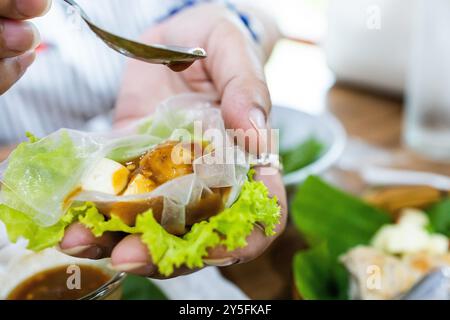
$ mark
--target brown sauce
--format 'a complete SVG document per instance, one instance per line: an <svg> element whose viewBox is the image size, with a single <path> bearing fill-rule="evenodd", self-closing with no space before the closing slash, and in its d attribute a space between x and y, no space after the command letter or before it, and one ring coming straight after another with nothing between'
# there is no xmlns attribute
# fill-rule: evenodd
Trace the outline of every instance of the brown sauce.
<svg viewBox="0 0 450 320"><path fill-rule="evenodd" d="M109 281L111 277L99 268L85 265L79 265L80 271L80 288L68 289L68 278L75 274L67 271L69 266L61 266L41 272L27 279L20 284L11 292L7 298L9 300L74 300L79 299L93 292Z"/></svg>
<svg viewBox="0 0 450 320"><path fill-rule="evenodd" d="M141 201L125 202L119 202L111 204L97 204L98 211L108 217L114 215L120 218L125 223L130 226L134 226L138 215L151 209L155 218L159 223L161 220L164 204L163 196L150 199ZM224 208L224 201L228 198L231 188L227 187L228 188L220 188L212 189L211 192L205 192L199 201L186 207L186 225L191 226L196 223L207 219L221 212ZM171 233L179 235L185 234L186 230L182 231L167 230Z"/></svg>
<svg viewBox="0 0 450 320"><path fill-rule="evenodd" d="M186 223L189 227L196 223L208 219L224 210L225 201L228 197L231 190L230 186L225 188L221 188L211 189L212 193L205 193L198 202L192 204L186 207Z"/></svg>
<svg viewBox="0 0 450 320"><path fill-rule="evenodd" d="M206 148L210 147L209 143L205 142L202 143L192 142L181 143L176 141L168 141L157 146L148 152L134 159L132 159L122 164L131 172L129 179L129 185L133 183L133 179L140 175L144 177L145 181L151 182L145 193L149 192L166 182L193 172L193 168L192 164L193 160L202 155ZM138 215L152 209L155 219L160 223L164 206L164 201L163 197L157 197L151 199L110 203L96 203L96 206L100 213L109 218L113 215L118 217L125 223L130 226L134 226ZM219 213L224 209L224 205L229 195L231 188L215 188L211 190L213 192L204 192L200 200L186 207L186 225L188 228L196 223L207 219ZM171 230L170 226L166 226L171 234L181 235L188 230ZM69 200L82 189L77 189L67 197ZM179 160L186 160L186 162L180 161L173 161L172 156Z"/></svg>
<svg viewBox="0 0 450 320"><path fill-rule="evenodd" d="M181 72L189 68L194 62L172 62L167 65L172 71L177 72Z"/></svg>
<svg viewBox="0 0 450 320"><path fill-rule="evenodd" d="M142 174L146 178L152 180L157 187L169 181L182 176L190 174L193 172L192 162L197 156L202 154L203 150L202 146L197 143L182 143L175 141L170 141L157 146L140 158L138 172L133 172L134 175L138 173Z"/></svg>
<svg viewBox="0 0 450 320"><path fill-rule="evenodd" d="M145 154L123 164L132 171L131 180L138 175L142 175L146 179L151 182L155 189L166 182L193 172L192 161L203 153L208 144L190 143L180 143L176 141L170 141L157 146ZM97 207L102 214L108 217L113 215L118 217L129 226L134 226L138 215L151 209L156 220L160 223L164 205L164 201L163 197L157 197L148 200L108 203L97 203ZM217 188L209 192L205 192L199 201L186 207L186 224L188 227L200 221L207 219L223 210L225 202L229 194L230 188ZM185 234L186 230L179 230L179 228L173 230L167 225L168 232L179 235Z"/></svg>

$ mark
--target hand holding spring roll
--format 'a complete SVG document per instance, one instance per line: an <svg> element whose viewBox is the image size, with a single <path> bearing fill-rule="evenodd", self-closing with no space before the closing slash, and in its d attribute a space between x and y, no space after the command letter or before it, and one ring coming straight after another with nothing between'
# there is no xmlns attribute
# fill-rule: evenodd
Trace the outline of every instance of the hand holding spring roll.
<svg viewBox="0 0 450 320"><path fill-rule="evenodd" d="M216 4L206 4L181 13L164 23L152 29L143 37L144 41L155 42L188 44L195 43L206 48L210 58L195 64L185 72L176 74L159 67L133 61L129 61L125 74L121 91L117 104L116 121L117 127L126 127L129 123L151 114L162 100L177 94L189 92L200 92L214 97L220 104L220 109L227 128L249 130L260 131L268 128L267 118L271 107L270 95L265 82L264 69L265 54L262 47L272 47L266 44L274 39L263 39L262 45L255 42L235 14ZM74 224L68 229L60 247L77 256L93 258L112 257L112 263L118 270L154 277L163 277L159 272L148 251L138 235L129 235L123 238L113 233L108 233L99 238L94 237L90 231L80 224ZM263 228L256 227L247 239L248 246L230 252L222 245L208 251L208 255L204 260L206 264L222 266L249 261L259 256L276 237L266 237ZM259 176L257 167L255 179L263 181L268 188L271 196L276 196L281 207L281 219L275 230L277 236L284 231L287 209L285 192L280 174ZM170 276L176 276L193 271L189 268L181 267ZM191 28L188 32L179 32L182 25ZM276 34L268 22L266 28L273 31L266 33ZM255 153L263 150L253 149L248 151ZM149 88L161 88L153 90Z"/></svg>

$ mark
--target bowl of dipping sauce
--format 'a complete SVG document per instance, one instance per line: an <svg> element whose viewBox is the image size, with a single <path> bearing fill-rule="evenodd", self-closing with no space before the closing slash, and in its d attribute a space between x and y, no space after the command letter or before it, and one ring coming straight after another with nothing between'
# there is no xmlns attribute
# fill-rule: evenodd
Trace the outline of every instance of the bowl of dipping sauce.
<svg viewBox="0 0 450 320"><path fill-rule="evenodd" d="M97 260L80 259L68 256L54 249L48 249L38 253L27 252L22 255L12 258L7 267L3 269L0 275L0 299L13 300L117 300L121 298L121 284L125 275L109 269L109 259Z"/></svg>

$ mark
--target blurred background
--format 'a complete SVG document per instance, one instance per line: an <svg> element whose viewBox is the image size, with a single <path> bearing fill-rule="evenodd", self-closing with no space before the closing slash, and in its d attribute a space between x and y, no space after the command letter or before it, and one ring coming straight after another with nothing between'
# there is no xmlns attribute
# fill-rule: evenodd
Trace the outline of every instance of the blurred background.
<svg viewBox="0 0 450 320"><path fill-rule="evenodd" d="M267 79L274 105L273 118L274 127L280 128L282 153L285 163L285 182L290 200L306 177L311 174L317 174L338 188L360 197L373 187L422 186L431 187L440 198L450 191L450 33L450 0L235 0L261 5L277 18L283 37L276 46L266 68ZM153 281L168 297L178 299L188 298L195 299L220 298L285 299L298 298L292 271L292 261L295 253L308 247L293 222L289 221L287 229L261 257L249 263L219 269L209 268L191 276L167 281ZM145 297L149 299L156 297L153 293Z"/></svg>
<svg viewBox="0 0 450 320"><path fill-rule="evenodd" d="M443 0L289 0L271 1L261 1L277 18L284 37L277 45L265 71L275 106L286 106L314 115L330 114L341 122L347 134L345 147L337 161L321 175L343 190L360 196L372 186L427 185L436 186L436 182L441 181L441 189L449 191L450 161L450 41L445 36L450 29L450 2ZM296 251L304 248L304 242L290 223L286 232L265 255L250 264L225 268L224 274L239 285L251 298L289 298L296 290L292 283L291 260ZM299 123L290 133L301 130ZM395 171L379 171L388 168ZM291 196L294 191L288 186Z"/></svg>
<svg viewBox="0 0 450 320"><path fill-rule="evenodd" d="M382 113L383 106L396 99L397 105L405 106L402 138L410 147L426 157L446 161L450 159L449 133L450 123L448 90L449 64L448 60L449 42L444 36L450 26L448 22L449 6L445 1L400 0L396 1L380 0L283 0L279 1L263 1L264 5L275 14L285 38L279 43L267 68L268 80L275 104L289 105L311 113L318 113L330 106L327 102L344 92L342 88L362 90L380 99L378 113ZM357 97L364 97L353 91L348 103ZM392 113L395 108L386 108ZM381 100L388 97L392 100Z"/></svg>

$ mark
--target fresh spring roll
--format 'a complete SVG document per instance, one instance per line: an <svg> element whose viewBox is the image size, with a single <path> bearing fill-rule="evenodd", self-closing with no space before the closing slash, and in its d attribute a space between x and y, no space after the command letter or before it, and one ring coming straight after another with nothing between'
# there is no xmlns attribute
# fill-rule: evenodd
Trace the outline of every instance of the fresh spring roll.
<svg viewBox="0 0 450 320"><path fill-rule="evenodd" d="M280 209L275 198L269 198L267 188L260 182L253 181L247 155L239 148L232 145L233 140L226 132L220 111L205 96L183 95L169 100L160 105L152 116L122 130L107 134L93 134L64 129L41 139L30 136L30 141L21 144L0 167L0 218L6 226L10 240L14 242L21 238L28 239L28 248L37 251L57 245L62 238L66 227L73 222L79 221L92 231L96 237L108 231L118 231L130 234L140 234L142 240L147 246L153 261L158 267L161 274L170 275L176 267L183 265L193 268L201 267L208 248L223 245L232 250L245 246L247 237L256 223L263 225L267 236L273 235L275 227L279 222Z"/></svg>

